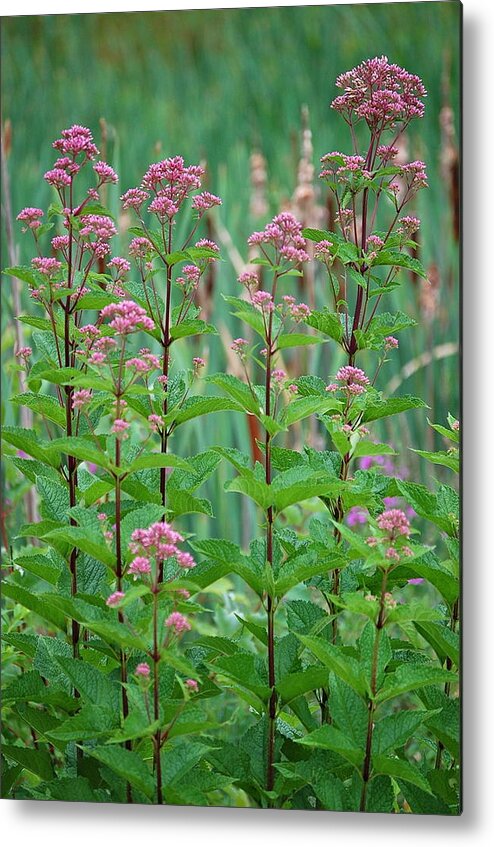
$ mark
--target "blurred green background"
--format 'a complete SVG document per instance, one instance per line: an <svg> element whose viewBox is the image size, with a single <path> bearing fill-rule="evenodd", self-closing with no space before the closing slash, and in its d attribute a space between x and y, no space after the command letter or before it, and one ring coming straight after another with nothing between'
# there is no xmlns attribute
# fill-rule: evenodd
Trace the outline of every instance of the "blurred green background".
<svg viewBox="0 0 494 847"><path fill-rule="evenodd" d="M387 4L4 18L2 22L2 123L9 121L8 165L14 214L25 205L45 207L54 197L41 176L54 160L51 142L71 123L90 126L98 145L120 176L119 186L109 190L108 205L119 215L119 193L138 183L150 161L181 153L189 163L207 160L208 188L224 199L213 236L220 242L225 259L210 282L207 309L222 334L207 342L208 372L225 369L229 340L241 333L220 295L237 292L235 261L247 260L246 237L289 203L296 189L304 119L312 131L317 205L328 226L327 198L317 182L318 158L329 150L350 148L344 121L328 107L335 95L335 76L369 57L382 54L422 77L428 91L425 119L415 122L407 135L407 158L427 161L430 190L421 192L411 212L422 218L419 257L430 273L427 287L409 275L386 308L401 308L418 319L419 327L400 336L400 347L381 374L379 388L422 396L430 406L391 422L384 433L401 453L397 464L407 465L413 478L424 479L425 467L408 448L439 449L442 440L427 427L426 417L444 424L447 412L459 415L459 324L458 161L461 5L455 1ZM247 422L239 416L224 414L181 429L172 449L183 454L217 443L248 448ZM219 496L218 476L205 493L212 498L217 520L212 533L243 541L251 535L253 516L237 495ZM2 276L2 306L3 421L14 424L17 412L8 406L7 396L17 380L11 368L13 343L11 279ZM287 360L288 370L309 369L327 377L342 363L327 344L306 360ZM267 179L259 188L264 210L254 207L251 159L254 150L264 155ZM31 245L15 225L21 262L29 262ZM322 307L327 295L324 279L315 278L315 302ZM175 357L187 363L196 352L189 348ZM4 228L2 232L3 267L8 263ZM223 466L218 474L220 486L231 473ZM32 302L23 296L24 308L32 310ZM114 252L124 251L126 235ZM210 529L205 518L202 531Z"/></svg>

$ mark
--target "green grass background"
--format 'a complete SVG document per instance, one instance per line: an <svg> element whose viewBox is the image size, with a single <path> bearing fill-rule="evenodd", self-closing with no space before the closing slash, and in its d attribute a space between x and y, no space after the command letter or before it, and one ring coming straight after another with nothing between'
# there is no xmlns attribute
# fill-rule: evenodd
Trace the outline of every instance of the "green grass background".
<svg viewBox="0 0 494 847"><path fill-rule="evenodd" d="M294 191L300 147L301 107L308 105L316 160L328 150L349 148L345 123L329 108L336 76L366 58L382 54L422 77L428 91L425 119L415 122L409 133L410 156L427 161L430 189L421 193L413 210L422 219L421 258L426 268L437 267L439 300L434 320L426 327L421 317L417 288L409 278L386 307L400 308L418 318L421 327L401 336L400 345L380 382L380 388L409 361L440 344L459 341L459 247L453 236L451 203L448 188L441 175L441 132L439 114L443 105L450 105L459 137L459 54L461 6L456 1L361 5L3 18L1 42L3 120L12 121L12 148L8 159L14 214L25 205L46 206L53 197L41 175L55 159L51 143L71 122L89 126L100 144L100 119L104 117L109 131L107 157L120 174L120 185L110 193L109 202L117 211L119 193L138 182L150 161L181 153L189 163L207 159L210 189L224 198L219 216L244 259L246 236L261 224L250 217L249 157L256 147L267 159L270 217ZM425 397L430 412L416 411L387 426L386 431L415 478L423 478L427 470L415 460L408 447L442 447L441 440L427 429L426 416L443 423L448 411L459 414L459 363L456 355L420 369L397 390ZM172 449L185 454L215 443L247 446L246 421L238 416L224 414L185 428ZM254 516L243 508L238 495L220 496L220 488L230 472L224 467L209 488L217 519L213 532L239 539L249 536ZM2 419L13 424L17 412L8 406L8 397L14 377L11 369L13 336L9 277L2 276ZM215 284L213 321L236 335L240 334L220 294L237 292L236 274L226 252ZM208 343L208 371L226 367L222 337ZM325 349L310 364L326 377L341 363ZM21 261L29 262L31 245L18 230ZM327 292L321 279L317 297L322 306ZM8 262L2 231L3 267ZM25 309L32 309L32 302L24 297Z"/></svg>

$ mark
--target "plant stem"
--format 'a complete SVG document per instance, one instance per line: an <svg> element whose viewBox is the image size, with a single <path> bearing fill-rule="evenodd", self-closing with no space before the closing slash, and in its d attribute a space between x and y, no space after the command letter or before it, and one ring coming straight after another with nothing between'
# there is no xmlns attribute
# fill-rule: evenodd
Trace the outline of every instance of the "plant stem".
<svg viewBox="0 0 494 847"><path fill-rule="evenodd" d="M116 555L116 573L117 591L122 591L123 565L121 538L121 480L120 476L116 476L115 481L115 533ZM128 716L129 712L128 696L126 688L127 678L127 664L125 650L122 648L119 655L120 665L120 673L122 697L122 712L124 721ZM115 464L118 470L121 464L121 441L117 434L115 441ZM120 364L118 382L117 407L116 416L119 417L120 413L121 366ZM130 783L127 781L126 791L128 803L132 803L132 789ZM126 750L132 750L132 744L130 740L128 740L123 743ZM118 622L123 625L124 619L122 611L118 610Z"/></svg>
<svg viewBox="0 0 494 847"><path fill-rule="evenodd" d="M275 773L274 770L275 740L277 695L275 688L276 681L275 670L275 644L274 625L275 611L273 597L269 594L267 600L268 677L268 682L271 692L269 701L268 722L267 764L266 786L268 791L273 790ZM271 386L273 343L273 312L270 311L267 327L266 342L267 355L266 362L265 395L265 413L268 418L271 414ZM272 570L274 561L273 554L273 507L269 506L266 513L266 557L268 565ZM272 475L271 442L271 434L265 429L265 480L267 485L271 485ZM275 272L272 290L272 297L274 301L278 276Z"/></svg>
<svg viewBox="0 0 494 847"><path fill-rule="evenodd" d="M153 586L153 675L154 679L153 694L153 703L154 721L160 721L159 694L159 665L160 659L158 629L158 585ZM161 729L159 726L154 737L154 767L156 779L156 801L158 805L163 804L162 785L161 752Z"/></svg>
<svg viewBox="0 0 494 847"><path fill-rule="evenodd" d="M366 811L367 790L371 769L372 745L374 723L375 701L375 697L377 690L377 675L378 667L379 649L381 634L385 621L385 597L389 568L383 572L378 616L376 624L376 631L374 640L370 682L371 696L368 702L368 719L365 755L362 772L362 779L363 783L360 802L360 811Z"/></svg>
<svg viewBox="0 0 494 847"><path fill-rule="evenodd" d="M164 386L165 394L163 402L163 417L166 418L168 407L168 382L169 372L171 337L170 333L171 313L172 273L172 266L167 263L166 295L165 308L165 312L163 324L163 347L164 347L162 375L166 378ZM160 490L163 509L166 509L166 468L162 468L160 472ZM168 425L165 423L162 430L161 439L161 454L166 456L168 449L168 440L169 436ZM159 562L159 569L158 580L161 584L163 580L163 562ZM171 233L170 231L169 242L169 252L171 252Z"/></svg>
<svg viewBox="0 0 494 847"><path fill-rule="evenodd" d="M451 632L456 632L456 627L459 617L459 600L458 599L453 603L450 625ZM442 742L438 742L435 764L435 768L439 770L442 766L442 755L445 748ZM444 692L447 697L450 697L451 683L445 683ZM446 663L446 669L451 671L453 663L451 659L447 656Z"/></svg>

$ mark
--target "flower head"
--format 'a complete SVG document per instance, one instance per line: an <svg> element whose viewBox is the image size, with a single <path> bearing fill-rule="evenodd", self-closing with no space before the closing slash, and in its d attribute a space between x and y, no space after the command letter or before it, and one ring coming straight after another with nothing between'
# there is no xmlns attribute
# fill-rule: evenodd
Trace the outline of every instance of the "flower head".
<svg viewBox="0 0 494 847"><path fill-rule="evenodd" d="M395 64L390 64L386 56L366 60L356 67L338 76L335 85L345 91L331 103L333 108L346 116L354 115L366 121L370 128L379 126L392 127L398 122L405 122L414 117L422 117L424 113L423 99L428 95L421 79Z"/></svg>
<svg viewBox="0 0 494 847"><path fill-rule="evenodd" d="M135 674L143 678L149 678L151 670L149 664L145 662L142 662L137 665L135 670Z"/></svg>
<svg viewBox="0 0 494 847"><path fill-rule="evenodd" d="M377 519L377 523L380 529L388 534L389 538L392 539L402 535L406 537L410 536L410 524L408 519L403 511L399 509L389 509L380 514Z"/></svg>
<svg viewBox="0 0 494 847"><path fill-rule="evenodd" d="M191 625L188 619L178 611L176 611L171 613L165 621L165 625L169 628L174 630L178 634L191 630Z"/></svg>
<svg viewBox="0 0 494 847"><path fill-rule="evenodd" d="M124 592L116 591L109 596L106 601L106 605L111 607L115 607L119 605L121 601L125 596Z"/></svg>
<svg viewBox="0 0 494 847"><path fill-rule="evenodd" d="M16 219L20 221L25 222L26 226L22 228L25 232L28 228L34 230L38 229L41 225L41 221L39 220L44 214L43 210L35 207L26 207L18 214Z"/></svg>
<svg viewBox="0 0 494 847"><path fill-rule="evenodd" d="M297 263L308 261L309 257L305 249L306 245L305 240L302 235L302 225L291 213L283 212L273 218L263 231L254 232L248 239L248 245L253 246L264 244L274 246L275 254L275 263L283 259Z"/></svg>

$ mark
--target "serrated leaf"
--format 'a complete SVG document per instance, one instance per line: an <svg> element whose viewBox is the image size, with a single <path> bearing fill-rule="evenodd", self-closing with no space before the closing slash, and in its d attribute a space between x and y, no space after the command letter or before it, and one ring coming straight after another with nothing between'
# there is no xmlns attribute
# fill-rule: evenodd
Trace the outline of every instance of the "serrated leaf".
<svg viewBox="0 0 494 847"><path fill-rule="evenodd" d="M62 723L55 729L50 732L50 737L60 741L84 741L110 734L113 728L118 725L118 714L112 711L109 707L105 707L101 704L98 705L86 704L79 712Z"/></svg>
<svg viewBox="0 0 494 847"><path fill-rule="evenodd" d="M368 402L365 407L362 420L364 423L390 416L412 409L426 407L427 404L419 398L413 397L405 394L404 396Z"/></svg>
<svg viewBox="0 0 494 847"><path fill-rule="evenodd" d="M388 775L396 779L400 779L411 783L424 791L432 794L429 784L419 770L408 762L401 759L388 757L383 755L374 755L372 758L372 763L375 773Z"/></svg>
<svg viewBox="0 0 494 847"><path fill-rule="evenodd" d="M85 529L80 527L69 526L62 528L54 529L46 533L43 537L48 543L53 542L65 542L71 546L81 550L90 556L106 565L112 569L115 567L115 556L107 546L94 540L90 537Z"/></svg>
<svg viewBox="0 0 494 847"><path fill-rule="evenodd" d="M396 750L404 745L422 723L438 713L434 711L418 710L410 710L402 711L387 716L376 722L373 734L373 750L377 754L382 754L392 749Z"/></svg>
<svg viewBox="0 0 494 847"><path fill-rule="evenodd" d="M22 747L15 745L10 745L2 744L2 753L11 760L18 763L25 769L45 780L51 780L54 775L50 756L47 750Z"/></svg>
<svg viewBox="0 0 494 847"><path fill-rule="evenodd" d="M325 725L302 738L296 740L296 743L309 747L330 750L340 755L356 767L360 767L364 758L364 750L356 746L353 741L333 726Z"/></svg>
<svg viewBox="0 0 494 847"><path fill-rule="evenodd" d="M326 308L322 311L313 311L309 317L305 319L305 323L327 336L340 343L343 336L343 326L338 315Z"/></svg>
<svg viewBox="0 0 494 847"><path fill-rule="evenodd" d="M83 747L84 753L92 757L108 767L124 780L141 791L150 799L154 798L155 788L155 783L149 770L141 758L136 752L119 747L111 745L110 746L88 747Z"/></svg>
<svg viewBox="0 0 494 847"><path fill-rule="evenodd" d="M310 636L296 635L299 639L325 666L331 670L361 696L365 696L365 682L358 662L347 654L342 648L332 644L323 639Z"/></svg>
<svg viewBox="0 0 494 847"><path fill-rule="evenodd" d="M68 657L53 656L54 661L58 663L82 698L91 704L110 708L118 711L120 707L119 690L117 684L113 682L99 670L86 662Z"/></svg>
<svg viewBox="0 0 494 847"><path fill-rule="evenodd" d="M288 703L306 692L321 688L327 685L328 675L328 670L320 667L311 667L304 670L290 673L281 678L276 684L276 689L281 699L282 704Z"/></svg>
<svg viewBox="0 0 494 847"><path fill-rule="evenodd" d="M387 677L385 684L378 693L376 698L376 702L381 703L407 692L412 691L424 686L433 685L440 685L448 682L457 684L458 678L456 674L441 668L433 667L426 665L411 665L409 664L399 668L392 674Z"/></svg>
<svg viewBox="0 0 494 847"><path fill-rule="evenodd" d="M13 404L27 407L38 414L52 421L61 427L65 427L65 411L56 399L48 395L26 392L22 394L12 396L10 400Z"/></svg>
<svg viewBox="0 0 494 847"><path fill-rule="evenodd" d="M235 376L228 374L221 374L219 373L206 377L206 381L217 386L227 393L247 411L254 414L258 415L260 411L258 401L252 394L248 386Z"/></svg>

